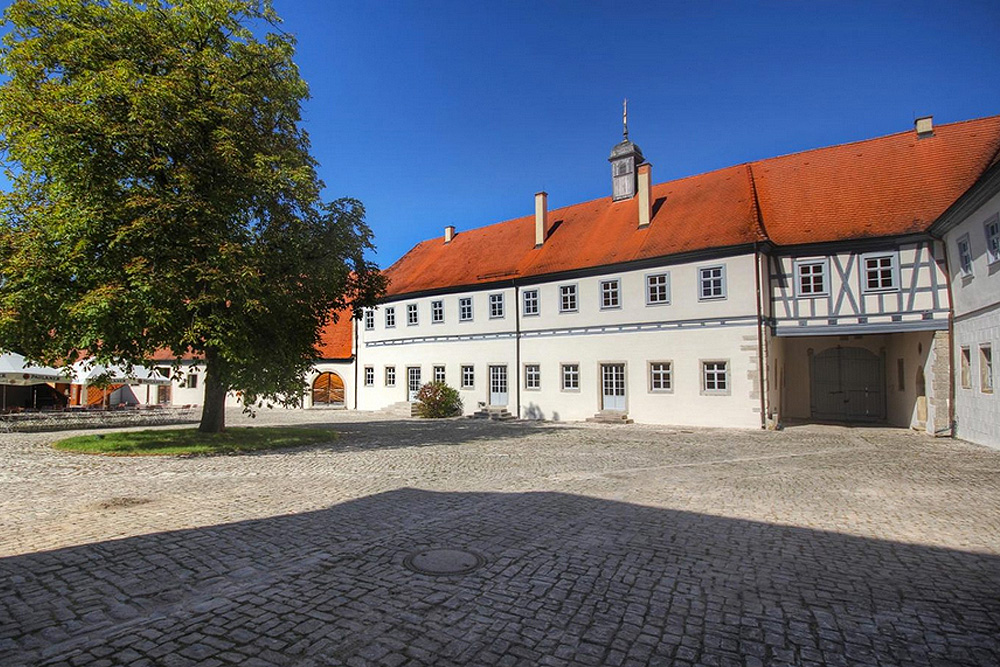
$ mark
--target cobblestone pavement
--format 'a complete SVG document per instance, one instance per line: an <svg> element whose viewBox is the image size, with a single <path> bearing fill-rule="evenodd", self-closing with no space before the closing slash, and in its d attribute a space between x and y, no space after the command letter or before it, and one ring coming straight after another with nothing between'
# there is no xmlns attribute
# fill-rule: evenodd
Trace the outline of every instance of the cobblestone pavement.
<svg viewBox="0 0 1000 667"><path fill-rule="evenodd" d="M282 411L261 415L259 423L323 423L340 434L331 444L277 453L205 458L115 458L59 453L46 446L60 434L0 434L0 665L378 665L1000 665L1000 452L897 430L802 426L775 433L666 427L396 420L375 415L326 411ZM484 567L462 577L415 574L402 565L409 552L428 547L467 548L485 557Z"/></svg>

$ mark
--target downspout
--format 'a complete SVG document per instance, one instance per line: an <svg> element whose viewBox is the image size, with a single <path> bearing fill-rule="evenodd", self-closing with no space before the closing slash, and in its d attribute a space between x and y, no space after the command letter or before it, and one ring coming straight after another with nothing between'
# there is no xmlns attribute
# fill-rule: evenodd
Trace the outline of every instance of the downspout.
<svg viewBox="0 0 1000 667"><path fill-rule="evenodd" d="M360 387L358 382L359 378L358 371L359 361L360 363L358 341L359 343L358 325L357 327L358 320L352 318L352 324L354 331L354 348L353 352L354 360L354 408L355 412L358 408L358 398Z"/></svg>
<svg viewBox="0 0 1000 667"><path fill-rule="evenodd" d="M768 368L765 362L763 348L763 333L764 321L762 307L761 268L761 256L759 244L754 243L755 265L755 279L757 322L757 343L759 378L758 377L760 400L761 429L767 429L766 375Z"/></svg>
<svg viewBox="0 0 1000 667"><path fill-rule="evenodd" d="M521 419L521 387L520 364L521 353L520 348L520 309L519 288L515 281L512 281L515 296L513 305L515 313L515 373L514 373L516 388L515 392L517 409L516 414L517 419Z"/></svg>

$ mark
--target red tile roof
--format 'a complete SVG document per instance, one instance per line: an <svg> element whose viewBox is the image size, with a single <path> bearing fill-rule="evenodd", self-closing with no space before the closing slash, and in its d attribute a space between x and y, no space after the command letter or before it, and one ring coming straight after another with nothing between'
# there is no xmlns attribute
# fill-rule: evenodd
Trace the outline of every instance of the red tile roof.
<svg viewBox="0 0 1000 667"><path fill-rule="evenodd" d="M596 267L699 250L714 249L768 240L781 245L899 235L924 230L983 174L1000 150L1000 116L937 126L933 137L918 139L913 131L753 162L651 186L654 214L648 229L638 229L637 199L615 202L609 197L549 211L551 233L542 248L534 248L534 215L461 232L447 245L440 236L420 243L387 269L390 296Z"/></svg>
<svg viewBox="0 0 1000 667"><path fill-rule="evenodd" d="M320 333L321 340L318 346L319 358L324 359L350 359L353 355L353 329L350 309L336 312L337 322L331 321Z"/></svg>

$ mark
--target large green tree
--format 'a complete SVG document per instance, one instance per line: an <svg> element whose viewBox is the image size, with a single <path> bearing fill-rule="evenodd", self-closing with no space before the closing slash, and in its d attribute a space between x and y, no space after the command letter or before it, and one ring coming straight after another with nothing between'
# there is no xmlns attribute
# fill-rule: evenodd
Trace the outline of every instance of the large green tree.
<svg viewBox="0 0 1000 667"><path fill-rule="evenodd" d="M42 363L60 363L88 353L103 363L141 363L159 348L202 355L207 371L201 429L212 433L223 429L226 392L241 391L245 403L297 403L322 329L335 312L372 305L383 288L382 277L364 253L373 246L361 203L346 198L324 205L307 135L300 125L301 104L309 92L293 61L294 39L281 31L270 0L16 0L5 10L6 34L0 60L5 80L0 88L0 146L11 186L0 202L0 343Z"/></svg>

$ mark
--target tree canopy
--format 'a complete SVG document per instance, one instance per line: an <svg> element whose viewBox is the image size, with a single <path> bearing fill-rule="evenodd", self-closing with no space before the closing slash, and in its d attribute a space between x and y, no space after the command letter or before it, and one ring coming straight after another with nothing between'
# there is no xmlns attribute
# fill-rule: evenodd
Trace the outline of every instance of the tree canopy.
<svg viewBox="0 0 1000 667"><path fill-rule="evenodd" d="M364 254L373 245L361 202L347 198L325 203L300 112L309 92L293 61L294 39L282 31L269 0L16 0L5 11L6 28L0 66L7 79L0 87L0 144L11 189L0 197L0 344L46 364L72 361L86 351L102 363L141 363L160 348L203 355L208 373L202 430L222 430L226 391L241 391L245 405L263 401L293 405L301 396L305 374L315 359L319 333L336 311L371 306L384 288L382 276Z"/></svg>

